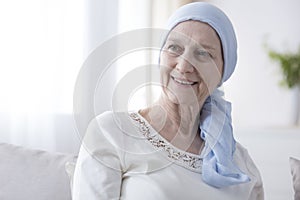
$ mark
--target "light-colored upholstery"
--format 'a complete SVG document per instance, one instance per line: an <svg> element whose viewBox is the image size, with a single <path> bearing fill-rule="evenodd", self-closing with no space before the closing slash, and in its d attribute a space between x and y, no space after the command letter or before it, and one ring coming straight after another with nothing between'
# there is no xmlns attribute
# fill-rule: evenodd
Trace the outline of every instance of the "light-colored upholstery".
<svg viewBox="0 0 300 200"><path fill-rule="evenodd" d="M0 143L0 200L31 200L35 199L40 200L70 200L71 198L70 184L68 176L65 170L65 165L68 161L72 161L75 157L71 155L47 152L45 151L28 149L23 147L16 146L9 144Z"/></svg>
<svg viewBox="0 0 300 200"><path fill-rule="evenodd" d="M296 159L291 157L290 160L291 172L293 179L293 185L295 193L294 196L294 200L300 200L300 160Z"/></svg>

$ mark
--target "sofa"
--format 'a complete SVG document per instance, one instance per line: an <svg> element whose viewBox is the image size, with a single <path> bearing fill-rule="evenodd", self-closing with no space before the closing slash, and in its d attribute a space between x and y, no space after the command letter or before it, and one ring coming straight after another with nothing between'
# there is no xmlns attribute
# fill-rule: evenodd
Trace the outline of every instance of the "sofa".
<svg viewBox="0 0 300 200"><path fill-rule="evenodd" d="M46 200L67 200L71 199L70 179L73 173L76 161L76 155L51 152L27 148L10 144L0 143L0 200L25 200L29 199ZM293 199L300 200L300 129L297 128L293 129L286 129L282 130L278 129L244 130L236 130L236 139L247 148L260 171L263 180L265 191L265 200L288 200Z"/></svg>
<svg viewBox="0 0 300 200"><path fill-rule="evenodd" d="M5 143L0 143L0 200L70 200L71 198L70 182L66 168L66 164L70 163L74 163L76 159L76 155L59 153L54 153L40 150L32 149Z"/></svg>

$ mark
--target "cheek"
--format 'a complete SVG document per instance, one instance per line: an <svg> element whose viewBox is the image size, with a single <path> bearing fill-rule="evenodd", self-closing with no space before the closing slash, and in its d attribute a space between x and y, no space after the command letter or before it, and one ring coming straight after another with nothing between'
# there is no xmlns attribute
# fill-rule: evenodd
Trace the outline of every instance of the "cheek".
<svg viewBox="0 0 300 200"><path fill-rule="evenodd" d="M224 67L223 69L224 62L223 64L223 59L221 59L216 62L218 67L219 75L220 73L220 81L221 81L223 73Z"/></svg>
<svg viewBox="0 0 300 200"><path fill-rule="evenodd" d="M175 65L175 59L166 52L162 51L160 55L160 62L159 64L163 66L172 67Z"/></svg>
<svg viewBox="0 0 300 200"><path fill-rule="evenodd" d="M220 70L214 62L210 62L212 63L202 64L201 66L198 70L198 72L200 75L202 80L200 86L199 84L199 89L203 90L201 92L201 93L205 92L206 93L211 94L213 91L217 86L220 83L222 74L221 74Z"/></svg>
<svg viewBox="0 0 300 200"><path fill-rule="evenodd" d="M173 59L165 53L161 53L160 62L160 73L161 81L164 86L166 86L169 81L171 71L172 71L175 65L174 59Z"/></svg>
<svg viewBox="0 0 300 200"><path fill-rule="evenodd" d="M165 88L168 84L170 77L170 73L172 70L171 68L165 65L160 65L160 78L162 86L165 86Z"/></svg>
<svg viewBox="0 0 300 200"><path fill-rule="evenodd" d="M201 82L198 87L198 99L201 100L205 99L210 95L209 92L208 88L206 83L202 82Z"/></svg>

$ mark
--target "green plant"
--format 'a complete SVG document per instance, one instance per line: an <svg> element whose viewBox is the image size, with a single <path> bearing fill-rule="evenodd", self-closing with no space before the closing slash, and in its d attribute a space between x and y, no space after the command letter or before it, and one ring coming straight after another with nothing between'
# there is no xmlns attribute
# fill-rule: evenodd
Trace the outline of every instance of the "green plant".
<svg viewBox="0 0 300 200"><path fill-rule="evenodd" d="M279 53L275 51L271 50L269 50L269 56L271 59L280 63L281 70L283 74L283 78L282 83L290 88L294 87L295 86L300 86L300 47L297 53Z"/></svg>

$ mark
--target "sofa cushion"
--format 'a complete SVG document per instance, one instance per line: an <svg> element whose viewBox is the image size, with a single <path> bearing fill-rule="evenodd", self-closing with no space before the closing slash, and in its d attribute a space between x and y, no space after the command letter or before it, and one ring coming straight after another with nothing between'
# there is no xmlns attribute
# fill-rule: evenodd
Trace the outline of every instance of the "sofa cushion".
<svg viewBox="0 0 300 200"><path fill-rule="evenodd" d="M68 176L65 171L65 163L74 159L74 155L69 155L57 153L52 153L44 151L29 149L9 144L0 143L0 199L18 200L21 199L27 200L31 199L46 200L66 200L71 199L70 183L69 182Z"/></svg>
<svg viewBox="0 0 300 200"><path fill-rule="evenodd" d="M294 195L294 199L296 200L300 200L300 160L290 157L291 175L292 173L293 181L293 186L295 194Z"/></svg>

